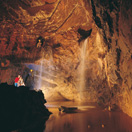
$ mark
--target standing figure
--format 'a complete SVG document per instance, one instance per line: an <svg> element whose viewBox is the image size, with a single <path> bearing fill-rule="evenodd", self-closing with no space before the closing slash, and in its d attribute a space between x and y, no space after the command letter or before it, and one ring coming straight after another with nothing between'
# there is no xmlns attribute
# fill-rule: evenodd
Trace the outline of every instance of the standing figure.
<svg viewBox="0 0 132 132"><path fill-rule="evenodd" d="M25 86L24 82L22 77L20 76L18 83L18 87L21 86Z"/></svg>
<svg viewBox="0 0 132 132"><path fill-rule="evenodd" d="M17 75L19 76L15 78L15 86L18 87L19 85L18 84L20 77L20 75Z"/></svg>
<svg viewBox="0 0 132 132"><path fill-rule="evenodd" d="M41 47L42 45L42 43L40 39L39 39L37 44L37 48Z"/></svg>

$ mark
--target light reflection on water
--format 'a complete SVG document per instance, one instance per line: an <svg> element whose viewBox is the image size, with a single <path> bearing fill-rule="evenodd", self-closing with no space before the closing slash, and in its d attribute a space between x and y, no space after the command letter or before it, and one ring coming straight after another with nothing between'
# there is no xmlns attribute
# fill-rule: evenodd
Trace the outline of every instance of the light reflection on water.
<svg viewBox="0 0 132 132"><path fill-rule="evenodd" d="M111 112L105 111L99 108L92 104L87 104L89 105L83 104L77 104L70 102L64 102L58 103L60 102L53 103L47 103L46 107L53 113L50 117L46 123L46 127L44 131L45 132L132 132L132 118L129 117L125 114L120 111L115 111ZM59 106L78 106L78 110L79 109L77 113L68 113L60 112L58 109Z"/></svg>

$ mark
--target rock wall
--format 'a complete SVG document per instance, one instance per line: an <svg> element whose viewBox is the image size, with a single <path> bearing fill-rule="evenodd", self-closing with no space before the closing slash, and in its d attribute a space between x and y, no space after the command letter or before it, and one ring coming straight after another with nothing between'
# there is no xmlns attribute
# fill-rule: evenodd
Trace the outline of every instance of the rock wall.
<svg viewBox="0 0 132 132"><path fill-rule="evenodd" d="M45 94L46 99L50 101L57 100L72 100L91 101L95 101L101 104L105 104L105 107L109 106L113 107L116 105L120 106L123 111L132 116L131 109L132 108L131 101L131 57L131 33L132 35L131 26L131 1L129 0L125 2L118 0L106 1L98 0L48 0L24 1L12 0L16 4L12 4L7 0L0 3L2 14L0 14L0 27L1 31L0 36L0 65L1 71L0 78L1 82L8 82L9 84L13 84L14 78L19 74L21 74L26 82L26 85L30 86L36 90L41 83L41 88ZM83 63L81 54L84 43L87 43L85 58L85 67L82 68ZM42 44L39 48L37 44L40 38ZM30 74L30 69L34 70ZM81 77L84 80L81 82ZM82 89L82 82L84 86Z"/></svg>
<svg viewBox="0 0 132 132"><path fill-rule="evenodd" d="M5 83L1 83L3 84L0 84L0 89L1 93L0 94L0 105L1 107L0 112L1 120L0 118L1 127L1 131L11 131L16 130L27 131L31 131L35 130L37 131L41 129L44 130L45 126L45 123L48 119L51 113L48 110L45 106L46 101L42 92L43 91L37 91L31 90L30 91L28 87L19 87L19 88L12 85L9 85Z"/></svg>
<svg viewBox="0 0 132 132"><path fill-rule="evenodd" d="M112 93L112 97L115 97L114 101L120 106L122 110L131 116L132 116L131 109L132 109L131 96L131 84L132 86L131 79L132 79L131 74L132 71L130 67L132 50L131 49L131 37L132 33L131 28L132 24L131 19L132 21L132 17L131 10L132 2L128 0L129 1L104 1L106 2L101 1L100 4L96 1L91 1L93 9L93 15L95 22L98 27L100 34L103 38L104 41L107 46L107 52L104 59L105 63L105 70L108 84Z"/></svg>

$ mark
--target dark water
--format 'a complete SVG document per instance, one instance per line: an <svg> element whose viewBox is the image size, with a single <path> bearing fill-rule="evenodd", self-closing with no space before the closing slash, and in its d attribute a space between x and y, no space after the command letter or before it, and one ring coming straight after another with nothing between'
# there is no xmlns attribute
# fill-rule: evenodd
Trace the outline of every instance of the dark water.
<svg viewBox="0 0 132 132"><path fill-rule="evenodd" d="M132 118L122 112L123 111L118 110L109 112L109 111L99 108L98 106L92 103L83 103L65 102L50 102L52 103L47 103L46 106L49 110L49 111L53 113L53 114L50 115L49 119L45 122L39 121L35 121L38 122L20 130L11 131L14 132L132 132ZM78 108L75 114L73 111L71 113L67 113L59 111L58 107L60 107L61 106L72 107L76 107ZM0 132L4 132L5 131L0 131Z"/></svg>
<svg viewBox="0 0 132 132"><path fill-rule="evenodd" d="M119 111L114 111L110 112L99 108L93 104L76 104L71 102L67 102L55 103L52 102L47 104L48 109L53 113L50 117L46 123L46 127L44 131L45 132L132 132L132 118L131 118L122 112L118 110ZM79 110L78 111L77 113L68 113L60 112L58 109L59 105L60 107L61 105L66 106L77 106Z"/></svg>

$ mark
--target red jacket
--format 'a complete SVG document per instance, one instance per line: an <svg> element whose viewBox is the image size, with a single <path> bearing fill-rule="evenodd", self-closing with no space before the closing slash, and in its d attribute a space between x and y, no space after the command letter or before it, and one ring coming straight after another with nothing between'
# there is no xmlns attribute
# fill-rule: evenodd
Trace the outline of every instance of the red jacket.
<svg viewBox="0 0 132 132"><path fill-rule="evenodd" d="M16 83L20 80L19 79L17 76L15 79L15 83Z"/></svg>

